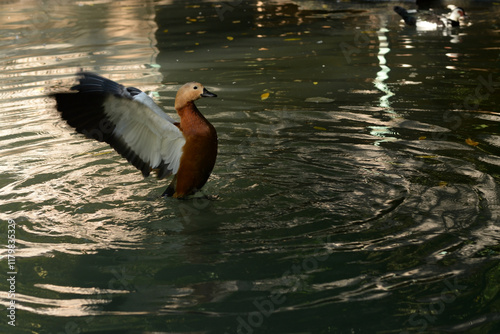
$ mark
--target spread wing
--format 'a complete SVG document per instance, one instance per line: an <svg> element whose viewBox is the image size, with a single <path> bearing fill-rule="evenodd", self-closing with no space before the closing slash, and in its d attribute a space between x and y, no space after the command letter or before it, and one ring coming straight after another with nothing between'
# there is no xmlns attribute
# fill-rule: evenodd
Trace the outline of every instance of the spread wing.
<svg viewBox="0 0 500 334"><path fill-rule="evenodd" d="M166 114L148 95L136 88L123 86L115 82L92 73L84 72L80 74L79 84L70 89L78 91L74 93L58 93L51 95L56 99L57 109L68 124L87 137L106 142L133 165L141 171L144 176L148 176L152 169L158 169L158 179L177 173L185 140L183 134L175 124L175 120Z"/></svg>

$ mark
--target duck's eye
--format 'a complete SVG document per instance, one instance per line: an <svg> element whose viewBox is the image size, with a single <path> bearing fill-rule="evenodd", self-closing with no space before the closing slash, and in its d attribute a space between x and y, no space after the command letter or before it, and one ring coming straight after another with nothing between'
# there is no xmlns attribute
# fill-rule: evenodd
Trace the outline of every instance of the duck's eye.
<svg viewBox="0 0 500 334"><path fill-rule="evenodd" d="M196 90L199 88L196 86L194 86L193 89Z"/></svg>

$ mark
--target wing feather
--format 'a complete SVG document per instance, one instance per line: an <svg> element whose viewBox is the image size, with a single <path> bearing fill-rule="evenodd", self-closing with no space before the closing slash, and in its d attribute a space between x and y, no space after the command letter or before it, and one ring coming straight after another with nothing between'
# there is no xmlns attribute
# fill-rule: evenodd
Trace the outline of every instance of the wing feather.
<svg viewBox="0 0 500 334"><path fill-rule="evenodd" d="M161 163L166 164L173 174L177 173L182 152L182 148L185 143L184 137L179 129L175 125L151 110L143 104L138 102L124 99L113 96L109 96L104 103L104 111L112 123L116 124L113 134L122 140L144 161L148 163L151 167L155 169L159 167Z"/></svg>
<svg viewBox="0 0 500 334"><path fill-rule="evenodd" d="M78 93L60 93L51 95L57 100L57 108L65 120L80 133L84 134L88 137L109 143L113 148L146 176L150 174L151 169L158 169L158 177L162 178L177 173L179 166L185 139L182 133L177 126L172 123L176 122L162 110L150 97L136 88L130 87L126 88L115 82L92 73L82 72L79 84L71 88Z"/></svg>

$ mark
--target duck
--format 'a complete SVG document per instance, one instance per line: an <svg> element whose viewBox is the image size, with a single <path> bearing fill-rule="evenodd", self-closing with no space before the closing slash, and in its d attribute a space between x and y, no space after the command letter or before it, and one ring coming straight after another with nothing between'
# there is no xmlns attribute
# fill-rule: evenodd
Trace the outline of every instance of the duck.
<svg viewBox="0 0 500 334"><path fill-rule="evenodd" d="M180 87L176 94L174 107L181 121L177 121L166 113L149 95L135 87L126 87L116 82L91 72L77 72L78 82L67 92L54 93L50 95L56 102L56 107L62 119L79 133L84 135L88 138L107 143L146 177L154 170L159 180L173 175L172 180L161 196L183 199L198 192L206 183L215 165L218 147L218 139L216 129L200 112L194 102L201 98L218 96L197 82L189 82Z"/></svg>
<svg viewBox="0 0 500 334"><path fill-rule="evenodd" d="M431 27L435 29L439 27L460 27L460 20L466 16L464 8L453 6L450 7L451 11L448 15L438 15L431 11L418 11L420 12L406 10L405 8L399 6L395 6L394 11L401 16L404 21L406 25L420 27L428 30Z"/></svg>

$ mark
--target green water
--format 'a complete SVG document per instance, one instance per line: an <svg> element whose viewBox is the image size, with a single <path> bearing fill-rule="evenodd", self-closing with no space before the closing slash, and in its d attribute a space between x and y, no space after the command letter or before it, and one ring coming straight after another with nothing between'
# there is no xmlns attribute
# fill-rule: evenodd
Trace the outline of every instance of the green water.
<svg viewBox="0 0 500 334"><path fill-rule="evenodd" d="M276 1L272 2L96 1L0 2L0 171L0 242L3 247L0 285L1 333L390 333L500 333L499 295L500 172L500 70L499 5L492 2L464 3L470 22L455 30L423 31L401 26L391 2ZM213 174L203 190L209 199L176 200L159 198L169 181L145 178L107 145L83 138L61 121L48 94L69 89L81 67L150 93L172 116L175 92L183 82L197 80L219 97L198 101L197 105L219 134L219 155ZM8 255L9 236L15 252Z"/></svg>

